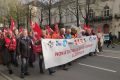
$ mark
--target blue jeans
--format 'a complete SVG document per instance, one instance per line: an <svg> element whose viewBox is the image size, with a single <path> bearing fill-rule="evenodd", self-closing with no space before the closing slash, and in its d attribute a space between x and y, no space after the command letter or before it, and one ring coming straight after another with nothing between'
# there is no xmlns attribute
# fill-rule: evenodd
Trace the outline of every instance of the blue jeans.
<svg viewBox="0 0 120 80"><path fill-rule="evenodd" d="M21 66L21 73L24 73L22 74L27 73L28 73L28 66L29 58L21 58L21 63L22 61Z"/></svg>

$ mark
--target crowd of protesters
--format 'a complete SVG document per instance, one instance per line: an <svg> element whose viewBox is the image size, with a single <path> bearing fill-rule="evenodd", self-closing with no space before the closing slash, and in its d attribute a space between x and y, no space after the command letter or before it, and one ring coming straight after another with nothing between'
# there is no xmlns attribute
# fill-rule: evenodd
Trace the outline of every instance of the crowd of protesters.
<svg viewBox="0 0 120 80"><path fill-rule="evenodd" d="M23 29L21 30L15 29L12 31L8 28L4 28L4 29L0 31L0 55L2 59L3 64L7 67L9 74L13 74L14 73L12 67L13 65L17 67L20 66L21 66L21 72L20 77L23 78L29 75L28 67L34 67L34 63L36 59L36 57L39 57L39 62L38 60L40 71L40 73L44 74L43 65L43 56L42 51L41 40L42 38L47 39L64 39L79 38L83 36L97 35L98 39L98 47L96 47L96 50L97 52L102 51L103 41L103 34L100 30L96 33L91 29L90 28L81 30L79 28L75 27L64 27L59 29L58 26L55 26L54 29L49 28L51 27L46 27L46 29L44 30L42 30L41 38L36 40L34 31L31 30L29 33L27 29ZM70 63L62 65L61 66L63 70L68 70L68 67L66 66L70 65L71 67L72 63L71 61ZM53 68L49 68L48 70L50 75L54 73L55 73L55 69ZM40 45L36 47L35 45ZM20 59L20 64L19 62Z"/></svg>

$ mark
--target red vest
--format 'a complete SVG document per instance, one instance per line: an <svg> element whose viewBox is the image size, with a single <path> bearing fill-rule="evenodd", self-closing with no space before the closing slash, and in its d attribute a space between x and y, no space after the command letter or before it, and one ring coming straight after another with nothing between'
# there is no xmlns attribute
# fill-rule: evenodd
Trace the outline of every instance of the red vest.
<svg viewBox="0 0 120 80"><path fill-rule="evenodd" d="M5 37L5 45L8 50L9 48L9 51L15 51L16 49L16 41L15 37L12 37L11 39L7 37Z"/></svg>
<svg viewBox="0 0 120 80"><path fill-rule="evenodd" d="M41 42L37 44L35 42L37 41L33 39L33 52L37 54L40 54L42 51L42 47Z"/></svg>

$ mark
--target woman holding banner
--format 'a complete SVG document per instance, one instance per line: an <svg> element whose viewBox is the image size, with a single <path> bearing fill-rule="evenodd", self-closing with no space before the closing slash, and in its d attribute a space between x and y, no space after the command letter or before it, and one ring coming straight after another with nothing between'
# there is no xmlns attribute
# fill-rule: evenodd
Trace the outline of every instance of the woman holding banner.
<svg viewBox="0 0 120 80"><path fill-rule="evenodd" d="M72 37L71 32L71 28L67 28L66 30L65 39L71 39ZM71 66L73 64L70 62L67 64Z"/></svg>
<svg viewBox="0 0 120 80"><path fill-rule="evenodd" d="M43 55L41 51L41 54L39 56L39 63L40 69L40 73L43 73L43 65L42 67L43 63ZM51 39L51 34L52 32L49 33L46 29L46 31L43 31L42 38L45 39ZM56 72L52 69L54 68L49 68L48 70L50 75L51 75Z"/></svg>
<svg viewBox="0 0 120 80"><path fill-rule="evenodd" d="M60 30L60 34L59 39L65 39L65 30L66 32L65 28L61 28ZM67 69L66 64L65 64L63 65L62 66L63 70L68 70L68 67Z"/></svg>

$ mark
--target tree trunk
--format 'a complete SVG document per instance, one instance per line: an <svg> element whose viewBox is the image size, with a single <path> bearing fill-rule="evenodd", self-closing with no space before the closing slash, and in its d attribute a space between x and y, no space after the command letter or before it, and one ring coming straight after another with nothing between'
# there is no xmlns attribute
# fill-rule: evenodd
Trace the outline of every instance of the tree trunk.
<svg viewBox="0 0 120 80"><path fill-rule="evenodd" d="M78 0L76 2L77 16L77 27L79 27L79 5Z"/></svg>
<svg viewBox="0 0 120 80"><path fill-rule="evenodd" d="M62 23L62 17L61 6L61 1L60 4L58 8L59 8L59 21L60 19L59 23Z"/></svg>
<svg viewBox="0 0 120 80"><path fill-rule="evenodd" d="M86 25L90 24L89 23L89 12L90 4L90 0L86 0L87 11L86 12Z"/></svg>
<svg viewBox="0 0 120 80"><path fill-rule="evenodd" d="M51 0L49 2L49 25L51 25Z"/></svg>

